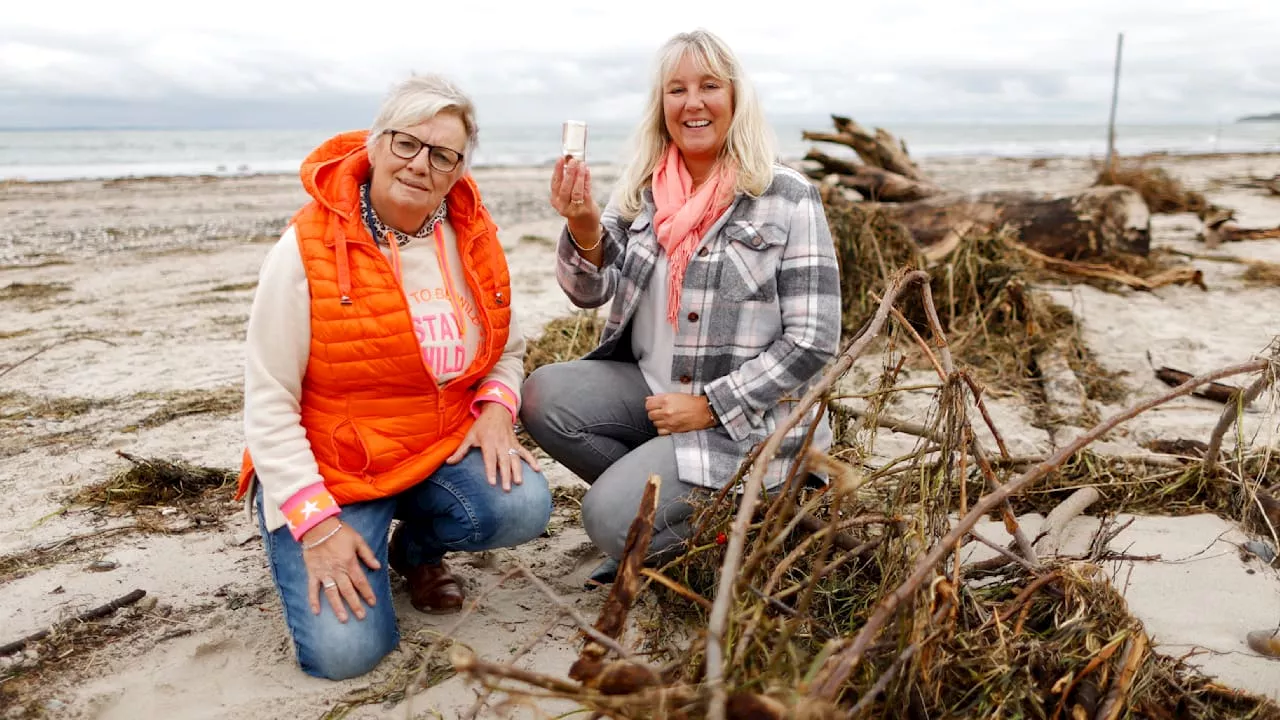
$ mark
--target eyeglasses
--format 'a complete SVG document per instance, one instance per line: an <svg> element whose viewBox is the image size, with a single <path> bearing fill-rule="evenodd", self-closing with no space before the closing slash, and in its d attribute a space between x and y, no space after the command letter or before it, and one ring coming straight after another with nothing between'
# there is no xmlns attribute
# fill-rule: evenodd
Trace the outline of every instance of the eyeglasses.
<svg viewBox="0 0 1280 720"><path fill-rule="evenodd" d="M424 147L428 152L428 161L432 168L443 173L448 173L453 171L463 159L462 154L450 148L426 144L411 134L391 129L387 129L381 133L391 135L390 148L392 153L402 159L412 161Z"/></svg>

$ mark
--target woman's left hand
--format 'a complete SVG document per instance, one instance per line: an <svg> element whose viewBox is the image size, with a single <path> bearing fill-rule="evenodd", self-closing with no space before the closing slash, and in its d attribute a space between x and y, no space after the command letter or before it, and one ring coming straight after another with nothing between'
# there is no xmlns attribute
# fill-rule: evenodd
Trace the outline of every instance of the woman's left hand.
<svg viewBox="0 0 1280 720"><path fill-rule="evenodd" d="M659 435L665 435L707 429L715 426L717 422L715 414L710 408L709 401L705 396L682 393L664 393L646 398L646 412L658 431Z"/></svg>
<svg viewBox="0 0 1280 720"><path fill-rule="evenodd" d="M499 475L502 482L502 489L509 492L513 484L522 484L523 475L521 465L522 458L535 471L540 472L540 467L533 455L519 444L515 434L510 411L500 404L490 402L484 404L476 421L464 437L458 448L445 462L455 464L463 459L470 449L477 448L482 452L487 478L490 485L496 485Z"/></svg>

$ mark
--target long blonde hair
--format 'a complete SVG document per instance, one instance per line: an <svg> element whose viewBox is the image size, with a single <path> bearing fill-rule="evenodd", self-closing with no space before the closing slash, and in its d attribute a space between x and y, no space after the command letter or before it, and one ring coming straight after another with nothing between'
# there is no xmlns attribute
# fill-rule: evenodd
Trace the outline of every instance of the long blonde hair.
<svg viewBox="0 0 1280 720"><path fill-rule="evenodd" d="M733 52L720 38L704 29L674 35L660 48L653 72L649 98L640 123L631 137L631 160L624 169L613 193L613 201L622 217L633 220L643 209L643 193L672 140L665 123L663 100L665 84L685 56L691 56L701 71L728 82L733 92L734 110L728 133L718 161L731 161L737 165L737 179L734 190L757 196L763 193L772 181L776 141L754 89Z"/></svg>

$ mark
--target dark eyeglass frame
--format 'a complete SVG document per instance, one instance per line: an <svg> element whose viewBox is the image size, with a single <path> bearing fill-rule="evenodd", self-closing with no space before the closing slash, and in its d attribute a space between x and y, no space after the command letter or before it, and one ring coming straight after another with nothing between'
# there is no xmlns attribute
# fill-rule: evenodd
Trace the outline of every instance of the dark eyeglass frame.
<svg viewBox="0 0 1280 720"><path fill-rule="evenodd" d="M426 148L428 155L428 162L431 167L439 172L446 173L452 172L463 162L465 155L449 147L432 145L423 142L412 134L392 129L384 129L381 134L391 136L389 147L391 153L404 160L411 161ZM407 156L395 151L397 140L401 136L418 145L417 149L411 154ZM447 151L457 157L450 167L444 168L436 163L435 150Z"/></svg>

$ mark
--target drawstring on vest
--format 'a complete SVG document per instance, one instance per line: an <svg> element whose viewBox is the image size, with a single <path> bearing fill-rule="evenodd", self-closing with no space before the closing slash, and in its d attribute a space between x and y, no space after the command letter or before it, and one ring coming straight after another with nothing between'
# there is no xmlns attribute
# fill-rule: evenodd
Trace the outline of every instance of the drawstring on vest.
<svg viewBox="0 0 1280 720"><path fill-rule="evenodd" d="M352 305L350 297L351 287L350 271L345 234L340 225L336 229L336 245L337 279L341 305Z"/></svg>

